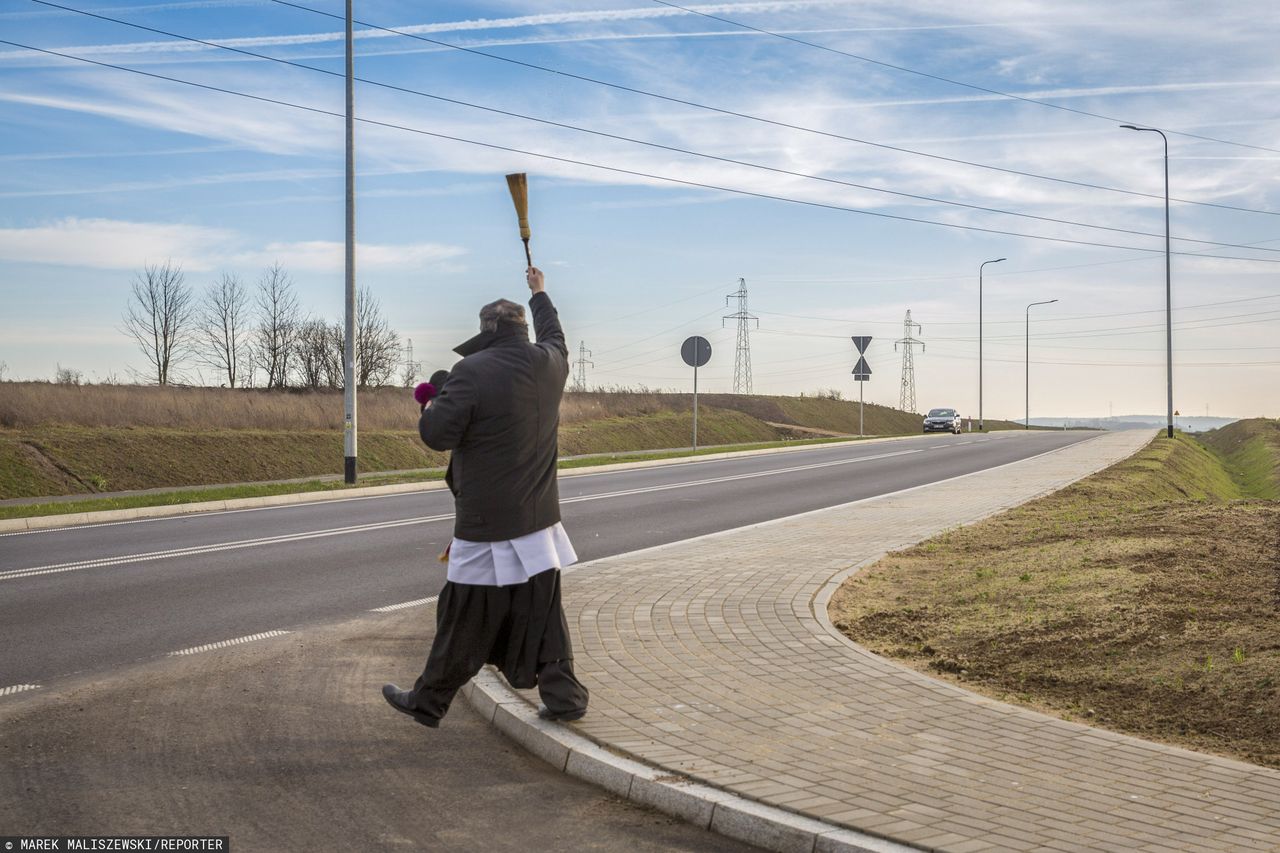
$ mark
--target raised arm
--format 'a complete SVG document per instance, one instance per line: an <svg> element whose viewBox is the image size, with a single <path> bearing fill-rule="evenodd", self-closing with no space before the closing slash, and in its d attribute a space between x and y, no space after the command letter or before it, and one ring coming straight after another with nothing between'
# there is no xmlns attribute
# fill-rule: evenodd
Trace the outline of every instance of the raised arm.
<svg viewBox="0 0 1280 853"><path fill-rule="evenodd" d="M564 334L559 323L558 314L545 290L543 271L530 266L527 270L527 281L532 295L529 303L533 319L536 344L552 347L567 361L568 352Z"/></svg>

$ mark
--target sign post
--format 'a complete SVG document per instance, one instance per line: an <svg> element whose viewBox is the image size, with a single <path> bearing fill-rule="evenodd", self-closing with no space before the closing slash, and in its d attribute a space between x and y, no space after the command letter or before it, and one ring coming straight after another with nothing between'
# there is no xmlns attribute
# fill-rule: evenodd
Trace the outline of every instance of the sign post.
<svg viewBox="0 0 1280 853"><path fill-rule="evenodd" d="M681 355L683 360L694 369L693 378L693 424L692 447L695 452L698 446L697 441L698 404L697 395L697 368L708 363L711 353L711 347L708 341L700 336L691 336L684 341L681 348Z"/></svg>
<svg viewBox="0 0 1280 853"><path fill-rule="evenodd" d="M863 410L864 402L863 383L869 379L872 371L865 358L865 352L872 338L871 336L851 336L859 355L858 361L852 372L855 379L859 384L860 393L859 408L859 436L863 437L864 433Z"/></svg>

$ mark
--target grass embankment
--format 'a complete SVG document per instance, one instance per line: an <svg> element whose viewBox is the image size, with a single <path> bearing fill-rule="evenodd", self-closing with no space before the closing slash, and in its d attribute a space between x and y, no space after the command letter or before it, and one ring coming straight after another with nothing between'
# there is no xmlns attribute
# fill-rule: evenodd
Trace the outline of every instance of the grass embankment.
<svg viewBox="0 0 1280 853"><path fill-rule="evenodd" d="M266 481L320 477L332 473L341 455L341 394L337 391L282 391L106 385L62 386L45 383L0 383L0 500L235 483L256 483L253 494L303 491L320 486L267 485ZM627 452L686 447L691 439L692 397L686 394L618 391L567 393L561 406L561 456ZM858 433L858 403L821 397L775 397L716 394L700 396L699 443L704 446L766 443ZM416 434L417 409L407 389L385 388L360 392L360 472L386 472L438 468L448 457L424 448ZM865 408L864 430L867 435L911 434L919 430L919 416L868 403ZM151 498L152 503L177 502L166 498ZM992 422L992 428L1007 428L1012 424Z"/></svg>
<svg viewBox="0 0 1280 853"><path fill-rule="evenodd" d="M851 579L834 595L829 612L838 629L872 650L989 695L1092 724L1280 767L1280 506L1270 501L1240 500L1250 476L1234 480L1215 454L1184 435L1157 440L1134 457L1054 494L968 527L957 529L888 557Z"/></svg>
<svg viewBox="0 0 1280 853"><path fill-rule="evenodd" d="M1200 439L1221 456L1227 469L1240 484L1246 495L1271 500L1280 499L1280 420L1262 419L1249 419L1236 422L1204 434Z"/></svg>

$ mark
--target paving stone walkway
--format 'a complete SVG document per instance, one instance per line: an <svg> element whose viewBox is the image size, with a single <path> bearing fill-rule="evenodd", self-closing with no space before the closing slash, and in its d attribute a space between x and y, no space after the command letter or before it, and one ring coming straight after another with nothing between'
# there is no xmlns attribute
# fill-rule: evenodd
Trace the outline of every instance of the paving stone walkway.
<svg viewBox="0 0 1280 853"><path fill-rule="evenodd" d="M919 489L588 564L565 577L565 600L580 674L592 689L592 711L575 729L603 745L714 786L842 826L927 849L964 853L991 850L1280 850L1280 772L1089 728L996 702L875 657L838 634L826 618L826 600L853 568L950 527L966 524L1060 487L1131 455L1153 437L1149 430L1107 434L1033 459Z"/></svg>

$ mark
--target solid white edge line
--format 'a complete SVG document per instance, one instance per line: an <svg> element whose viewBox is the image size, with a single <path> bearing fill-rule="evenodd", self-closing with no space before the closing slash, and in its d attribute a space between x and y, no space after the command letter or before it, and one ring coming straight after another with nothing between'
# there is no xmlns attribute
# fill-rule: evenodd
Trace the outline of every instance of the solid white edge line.
<svg viewBox="0 0 1280 853"><path fill-rule="evenodd" d="M1015 465L1065 450L1108 434L1104 432L1041 453L944 479L843 503L729 529L717 531L597 559L563 569L562 574L592 566L609 560L654 552L707 539L729 536L746 531L777 525L788 521L896 496Z"/></svg>
<svg viewBox="0 0 1280 853"><path fill-rule="evenodd" d="M425 481L421 483L396 485L411 485L420 487L383 494L300 501L265 506L215 510L183 511L150 517L115 520L93 521L23 530L0 531L0 538L45 533L64 532L158 521L167 521L188 516L206 517L220 515L308 507L356 501L377 500L444 490L443 481ZM703 457L682 457L669 460L644 460L632 463L612 463L607 465L561 470L557 477L574 478L610 474L630 470L647 470L685 465L707 464L735 459L827 449L849 445L858 446L916 439L914 435L856 439L850 441L750 451L728 451ZM987 434L986 438L1004 434L1022 435L1018 431L1004 430ZM308 493L294 494L268 497L285 497ZM175 509L195 504L176 505Z"/></svg>
<svg viewBox="0 0 1280 853"><path fill-rule="evenodd" d="M293 632L281 630L274 630L203 645L175 651L167 653L169 657L190 655L254 641L287 635Z"/></svg>
<svg viewBox="0 0 1280 853"><path fill-rule="evenodd" d="M0 582L88 569L215 553L243 548L283 544L347 533L366 533L414 524L441 521L454 516L450 514L426 516L296 533L135 554L99 558L0 571ZM561 504L575 503L735 481L874 461L922 452L927 448L911 448L872 455L719 477L592 494L562 499Z"/></svg>

